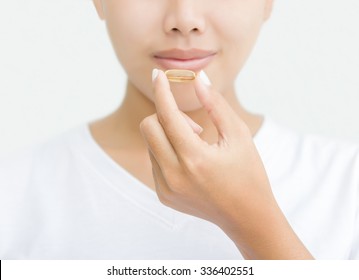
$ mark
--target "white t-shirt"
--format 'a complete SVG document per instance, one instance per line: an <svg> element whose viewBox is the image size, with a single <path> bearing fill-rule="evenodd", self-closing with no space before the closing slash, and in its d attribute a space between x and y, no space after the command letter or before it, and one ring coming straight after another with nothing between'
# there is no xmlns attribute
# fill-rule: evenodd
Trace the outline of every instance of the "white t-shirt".
<svg viewBox="0 0 359 280"><path fill-rule="evenodd" d="M155 193L123 169L108 156L93 139L87 124L75 128L49 141L15 157L0 162L0 259L242 259L241 255L233 243L217 226L205 221L173 210L161 204ZM264 123L254 139L267 171L275 197L294 230L316 259L359 259L359 146L336 142L315 136L302 137L266 118Z"/></svg>

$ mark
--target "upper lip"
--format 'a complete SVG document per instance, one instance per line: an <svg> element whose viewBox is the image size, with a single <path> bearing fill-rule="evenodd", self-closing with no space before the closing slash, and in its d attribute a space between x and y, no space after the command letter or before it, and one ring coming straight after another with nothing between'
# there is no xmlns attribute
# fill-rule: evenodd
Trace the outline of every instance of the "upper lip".
<svg viewBox="0 0 359 280"><path fill-rule="evenodd" d="M199 59L207 57L215 54L216 52L215 51L198 49L191 49L187 50L179 49L170 49L168 50L161 51L154 53L153 57L154 56L156 58L171 59L184 60Z"/></svg>

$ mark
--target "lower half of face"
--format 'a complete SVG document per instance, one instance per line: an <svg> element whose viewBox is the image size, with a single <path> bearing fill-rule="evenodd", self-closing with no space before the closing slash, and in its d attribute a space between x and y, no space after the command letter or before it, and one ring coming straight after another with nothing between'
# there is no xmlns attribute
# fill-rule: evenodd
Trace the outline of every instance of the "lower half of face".
<svg viewBox="0 0 359 280"><path fill-rule="evenodd" d="M225 95L234 88L235 79L245 63L254 45L263 21L261 10L265 0L230 0L226 1L216 0L176 1L160 0L156 1L124 0L108 1L106 20L108 32L116 54L127 74L129 82L142 94L153 101L151 74L154 67L165 71L172 68L193 70L197 73L202 70L206 72L214 88ZM202 108L196 96L192 82L186 83L171 83L171 90L180 109L184 111L192 111ZM184 7L177 3L187 3Z"/></svg>

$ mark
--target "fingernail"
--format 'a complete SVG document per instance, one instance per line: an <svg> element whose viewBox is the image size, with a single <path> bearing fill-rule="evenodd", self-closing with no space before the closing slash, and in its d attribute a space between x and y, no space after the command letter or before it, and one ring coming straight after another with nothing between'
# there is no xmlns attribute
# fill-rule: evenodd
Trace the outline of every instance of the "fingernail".
<svg viewBox="0 0 359 280"><path fill-rule="evenodd" d="M152 72L152 81L153 81L158 77L159 71L158 69L154 68Z"/></svg>
<svg viewBox="0 0 359 280"><path fill-rule="evenodd" d="M197 123L193 122L191 126L194 132L199 135L200 134L203 132L203 128L199 125Z"/></svg>
<svg viewBox="0 0 359 280"><path fill-rule="evenodd" d="M195 129L195 133L199 134L198 135L202 133L203 132L203 128L202 127L198 125L198 128Z"/></svg>
<svg viewBox="0 0 359 280"><path fill-rule="evenodd" d="M195 133L199 135L200 134L203 132L203 128L189 117L189 116L184 113L182 113L182 114L187 122Z"/></svg>
<svg viewBox="0 0 359 280"><path fill-rule="evenodd" d="M202 70L201 70L199 74L199 76L201 80L205 85L210 86L211 84L211 83L206 73Z"/></svg>

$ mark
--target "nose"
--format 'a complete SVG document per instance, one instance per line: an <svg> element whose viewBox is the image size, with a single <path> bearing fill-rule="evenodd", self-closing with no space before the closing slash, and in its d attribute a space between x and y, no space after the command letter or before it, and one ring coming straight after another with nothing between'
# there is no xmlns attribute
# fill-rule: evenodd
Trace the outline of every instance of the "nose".
<svg viewBox="0 0 359 280"><path fill-rule="evenodd" d="M187 36L194 33L203 33L205 29L206 25L203 9L202 1L194 0L168 0L168 7L164 22L164 28L166 33L171 34L179 34L183 36Z"/></svg>

